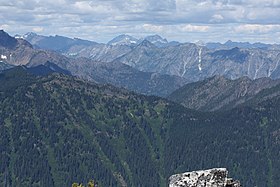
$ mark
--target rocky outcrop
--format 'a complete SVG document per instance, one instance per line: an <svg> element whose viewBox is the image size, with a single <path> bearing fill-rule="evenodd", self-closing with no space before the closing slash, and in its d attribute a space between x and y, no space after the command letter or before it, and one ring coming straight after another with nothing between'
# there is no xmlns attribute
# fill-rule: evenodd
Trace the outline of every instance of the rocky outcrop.
<svg viewBox="0 0 280 187"><path fill-rule="evenodd" d="M172 175L169 179L169 187L241 187L240 182L232 179L228 177L228 172L226 168L215 168L213 169L196 171L188 172L181 174Z"/></svg>

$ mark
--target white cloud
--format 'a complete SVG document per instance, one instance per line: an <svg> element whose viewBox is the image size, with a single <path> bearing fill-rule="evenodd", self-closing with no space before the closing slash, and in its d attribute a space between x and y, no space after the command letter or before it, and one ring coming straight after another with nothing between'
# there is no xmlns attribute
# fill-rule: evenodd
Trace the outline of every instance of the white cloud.
<svg viewBox="0 0 280 187"><path fill-rule="evenodd" d="M143 27L146 31L157 32L162 32L164 27L163 26L148 24L144 24Z"/></svg>
<svg viewBox="0 0 280 187"><path fill-rule="evenodd" d="M9 30L10 28L10 26L6 24L2 24L4 25L0 25L0 29L3 30Z"/></svg>
<svg viewBox="0 0 280 187"><path fill-rule="evenodd" d="M34 27L32 30L35 32L41 32L45 29L42 27Z"/></svg>
<svg viewBox="0 0 280 187"><path fill-rule="evenodd" d="M206 32L208 31L210 27L208 26L196 25L186 24L188 25L181 26L181 30L187 32Z"/></svg>
<svg viewBox="0 0 280 187"><path fill-rule="evenodd" d="M240 25L234 28L235 31L241 33L268 33L273 31L274 32L278 31L279 33L280 29L280 25L268 25L252 24L243 24L245 25Z"/></svg>
<svg viewBox="0 0 280 187"><path fill-rule="evenodd" d="M220 22L225 18L220 14L215 14L215 16L214 14L210 20L210 22L215 23L216 21L216 23Z"/></svg>
<svg viewBox="0 0 280 187"><path fill-rule="evenodd" d="M175 39L184 41L190 38L194 38L198 40L208 40L239 39L241 40L249 38L245 35L251 36L250 40L269 40L267 34L271 35L271 41L280 40L276 32L280 30L277 25L280 25L280 0L46 0L27 0L23 1L15 0L0 0L0 26L12 34L34 31L44 35L57 34L78 37L100 41L108 41L114 36L123 33L132 34L136 36L158 33Z"/></svg>

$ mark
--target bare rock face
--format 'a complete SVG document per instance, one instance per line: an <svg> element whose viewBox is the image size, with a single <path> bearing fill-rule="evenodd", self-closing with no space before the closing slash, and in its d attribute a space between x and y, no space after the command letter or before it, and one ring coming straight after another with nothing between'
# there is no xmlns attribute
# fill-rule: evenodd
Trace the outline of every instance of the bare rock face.
<svg viewBox="0 0 280 187"><path fill-rule="evenodd" d="M228 172L226 168L212 168L214 169L196 171L188 172L181 174L172 175L169 179L169 187L241 187L240 182L234 180L230 178L228 178Z"/></svg>

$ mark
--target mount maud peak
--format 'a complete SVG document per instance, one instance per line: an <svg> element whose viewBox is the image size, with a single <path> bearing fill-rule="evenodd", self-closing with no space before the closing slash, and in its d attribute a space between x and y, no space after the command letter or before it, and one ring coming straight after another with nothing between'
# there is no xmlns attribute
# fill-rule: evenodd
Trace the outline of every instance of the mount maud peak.
<svg viewBox="0 0 280 187"><path fill-rule="evenodd" d="M169 187L241 187L240 182L234 180L230 178L228 178L228 172L226 168L212 168L214 169L196 171L188 172L181 174L172 175L169 179L170 180Z"/></svg>
<svg viewBox="0 0 280 187"><path fill-rule="evenodd" d="M144 41L145 40L147 40L151 42L152 43L168 43L167 39L160 37L162 36L156 35L152 35L145 37Z"/></svg>
<svg viewBox="0 0 280 187"><path fill-rule="evenodd" d="M169 43L167 39L160 37L162 36L156 35L151 35L147 36L144 38L139 39L139 42L137 43L140 43L144 41L145 40L149 41L150 42L156 46L161 48L162 47L166 47L174 45L175 44L170 43L172 44Z"/></svg>
<svg viewBox="0 0 280 187"><path fill-rule="evenodd" d="M17 44L17 40L13 37L12 37L7 33L3 30L0 30L0 47L10 48L10 49L16 46Z"/></svg>

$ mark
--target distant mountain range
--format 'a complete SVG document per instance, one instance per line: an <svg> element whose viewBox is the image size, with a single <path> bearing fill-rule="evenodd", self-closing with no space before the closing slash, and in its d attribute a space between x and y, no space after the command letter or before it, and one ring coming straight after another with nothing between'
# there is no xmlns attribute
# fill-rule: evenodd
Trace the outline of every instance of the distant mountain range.
<svg viewBox="0 0 280 187"><path fill-rule="evenodd" d="M98 44L104 44L102 43L98 43L93 41L76 38L71 38L57 35L53 36L47 36L41 35L31 32L21 35L15 35L16 38L21 38L26 40L36 47L39 47L43 49L47 49L65 51L71 46L80 45L85 47L88 46L92 46ZM146 40L152 43L158 47L165 47L177 45L182 44L181 42L175 41L170 42L166 39L156 34L147 36L143 38L138 39L132 36L125 34L117 36L108 42L107 41L107 45L122 45L135 46ZM229 40L224 43L216 42L211 42L205 43L202 41L200 41L196 44L202 45L210 49L229 49L237 47L239 48L248 49L258 48L261 49L279 49L280 46L277 44L269 44L257 42L258 43L240 42L236 42Z"/></svg>
<svg viewBox="0 0 280 187"><path fill-rule="evenodd" d="M152 44L147 42L143 42L125 55L115 60L133 67L142 71L155 72L183 77L189 80L194 81L202 80L208 77L211 77L215 75L225 76L231 79L235 79L243 76L247 76L252 79L264 77L279 78L280 76L279 62L280 50L249 49L234 48L230 49L213 50L194 44L181 44L181 45L163 48L158 48Z"/></svg>
<svg viewBox="0 0 280 187"><path fill-rule="evenodd" d="M98 44L94 42L87 41L79 42L80 40L56 36L47 37L34 34L28 34L22 38L25 38L34 45L44 49L51 49L69 57L74 58L84 57L89 58L95 61L104 62L117 62L126 64L141 71L172 75L182 77L192 82L202 80L216 75L223 76L231 79L235 79L246 76L251 79L255 79L263 77L270 77L275 79L280 77L279 66L280 47L277 45L258 43L251 44L247 42L236 42L228 41L224 44L218 43L209 43L203 44L203 42L193 43L189 43L169 42L165 39L157 35L149 36L141 39L137 39L128 35L121 35L113 39L107 44ZM57 38L58 45L48 45L48 40L53 41ZM56 46L60 46L58 50Z"/></svg>
<svg viewBox="0 0 280 187"><path fill-rule="evenodd" d="M275 48L279 49L280 46L276 44L268 44L257 42L259 43L252 43L254 44L247 42L234 42L230 40L229 40L223 44L221 43L210 42L205 45L208 49L229 49L237 47L239 48L250 49L258 48L261 49L273 49Z"/></svg>
<svg viewBox="0 0 280 187"><path fill-rule="evenodd" d="M143 72L121 63L112 63L96 61L91 59L83 58L69 58L55 51L46 50L46 49L33 48L31 44L21 38L15 39L3 31L0 32L0 55L4 56L0 63L0 67L2 70L10 68L14 66L23 65L27 67L31 67L34 69L40 69L37 71L42 71L42 68L49 64L56 65L55 71L60 68L59 72L63 71L68 72L75 76L79 76L86 79L104 84L110 84L125 88L136 92L149 95L166 96L188 82L187 80L181 77L170 75L164 75L157 73ZM109 47L115 48L111 44ZM123 46L124 50L128 46ZM38 66L42 65L44 66L38 68Z"/></svg>
<svg viewBox="0 0 280 187"><path fill-rule="evenodd" d="M82 77L86 79L98 82L111 84L122 87L141 93L166 97L174 91L189 82L194 82L218 75L231 79L236 79L246 76L253 80L264 77L269 77L273 79L280 78L280 51L276 45L240 43L229 41L216 47L209 48L201 42L195 43L171 43L157 35L151 36L141 39L137 39L127 35L118 36L107 44L100 44L95 42L78 39L72 39L60 36L41 36L33 33L29 33L23 36L12 37L3 31L0 31L0 54L1 52L0 71L18 65L25 65L28 67L36 66L50 62L68 71L73 75Z"/></svg>
<svg viewBox="0 0 280 187"><path fill-rule="evenodd" d="M17 38L25 39L33 45L40 48L44 49L48 49L58 51L62 51L60 52L66 51L70 48L74 46L82 46L84 47L98 45L111 45L115 46L116 45L120 45L135 46L145 40L146 40L154 44L159 47L166 47L166 46L179 44L179 42L174 42L176 41L169 42L165 39L158 35L152 35L142 38L138 39L132 36L124 34L118 36L109 41L107 44L99 43L87 40L83 40L78 38L74 38L74 39L62 36L54 35L56 36L45 36L36 34L36 33L31 32L21 36L19 35L14 36Z"/></svg>

